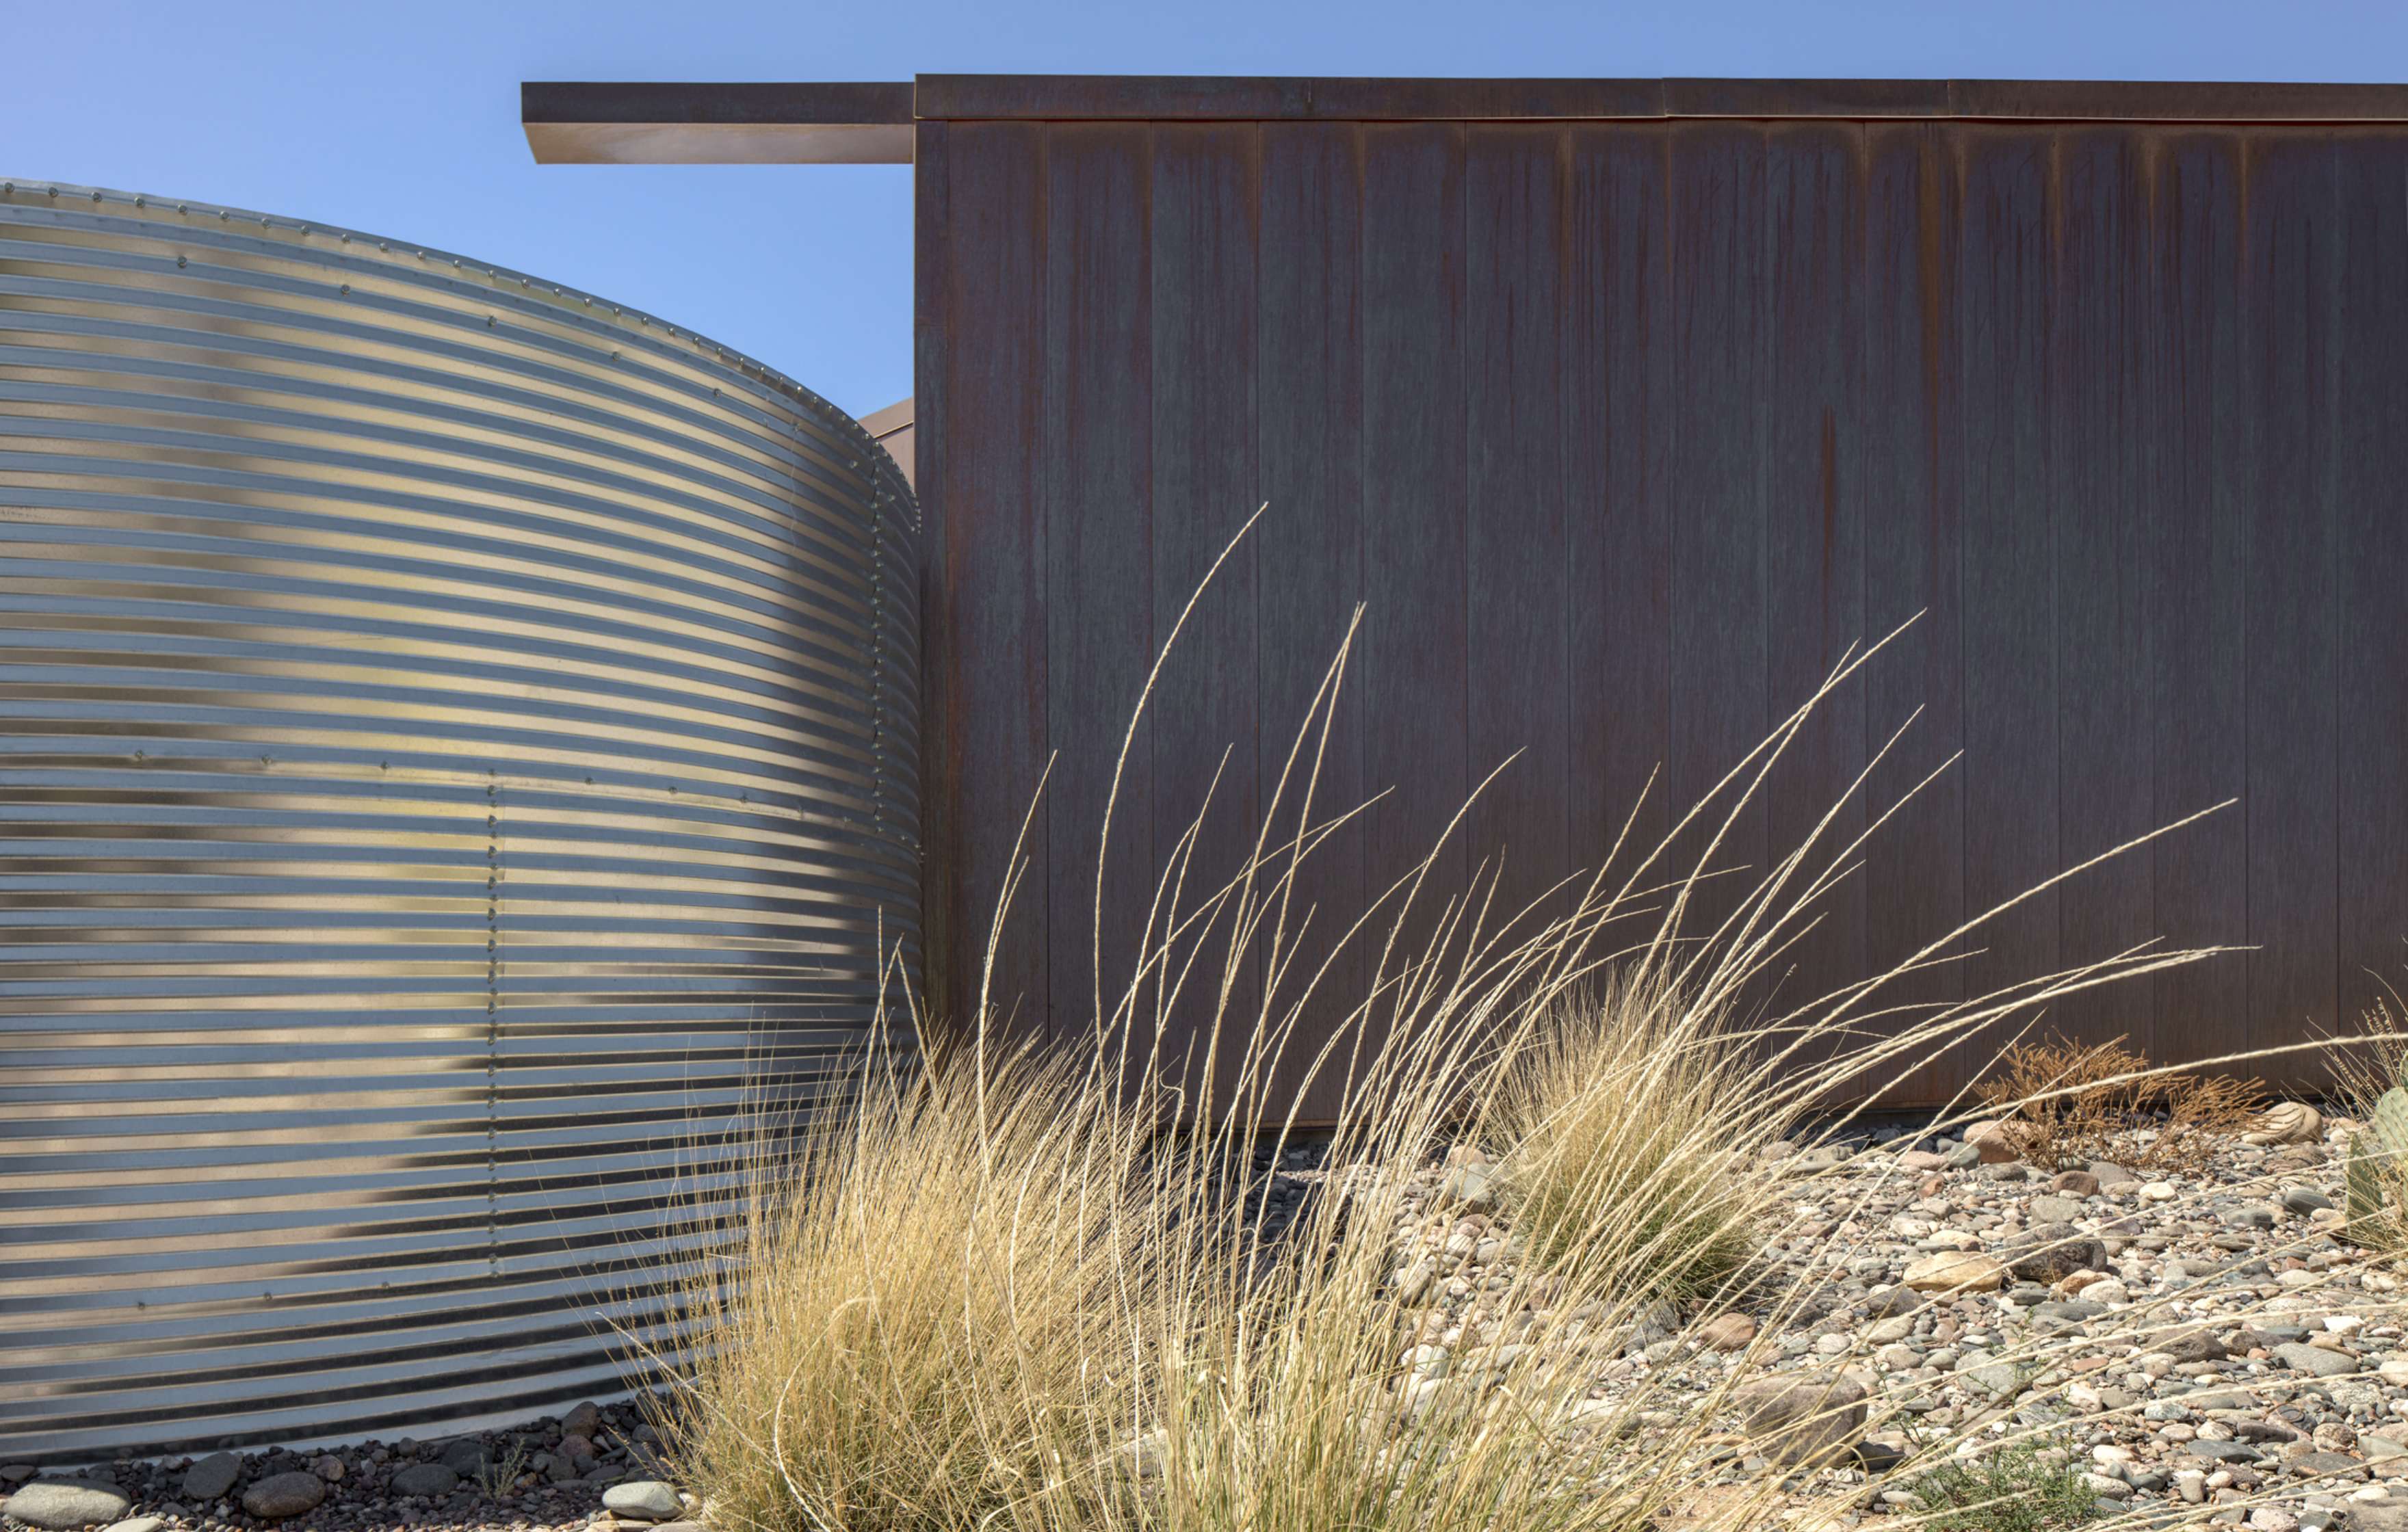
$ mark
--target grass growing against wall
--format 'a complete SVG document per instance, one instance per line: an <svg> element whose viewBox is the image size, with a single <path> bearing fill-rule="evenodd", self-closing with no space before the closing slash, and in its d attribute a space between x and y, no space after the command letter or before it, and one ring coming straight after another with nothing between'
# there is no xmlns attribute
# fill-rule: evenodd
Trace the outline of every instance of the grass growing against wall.
<svg viewBox="0 0 2408 1532"><path fill-rule="evenodd" d="M2142 950L1942 1009L1891 1007L1886 993L1997 910L1870 981L1767 1015L1764 984L1861 847L1829 838L1837 809L1709 931L1692 930L1691 897L1705 866L1668 866L1670 845L1720 838L1816 707L1863 662L1855 658L1654 846L1622 844L1563 912L1494 913L1492 875L1466 897L1424 909L1417 877L1345 917L1373 975L1361 995L1315 995L1316 975L1290 970L1295 875L1347 819L1326 814L1294 844L1255 843L1238 874L1211 889L1187 887L1188 861L1216 823L1204 812L1149 889L1149 949L1097 1009L1089 1046L1069 1056L1012 1051L987 1004L952 1056L908 1080L865 1066L861 1107L825 1119L792 1162L767 1160L738 1233L741 1274L698 1273L692 1298L706 1341L667 1425L678 1464L721 1526L751 1532L1403 1532L1761 1525L1771 1515L1779 1477L1721 1484L1709 1438L1739 1400L1647 1385L1598 1398L1595 1367L1667 1296L1712 1310L1766 1275L1754 1254L1792 1224L1799 1184L1765 1171L1756 1148L1803 1133L1830 1101L1862 1097L2054 998L2204 956ZM1449 1143L1498 1150L1511 1224L1530 1249L1497 1296L1495 1334L1457 1336L1443 1374L1416 1367L1427 1324L1398 1217ZM1257 1144L1282 1145L1297 1078L1328 1080L1341 1101L1323 1192L1283 1233L1268 1225ZM1347 659L1341 648L1263 819L1296 818ZM1173 1006L1217 1006L1222 1052L1202 1060L1166 1056ZM1295 1039L1308 998L1347 1019L1308 1053ZM1246 1015L1228 1014L1234 976L1259 961L1272 978ZM1756 1290L1776 1314L1804 1295Z"/></svg>

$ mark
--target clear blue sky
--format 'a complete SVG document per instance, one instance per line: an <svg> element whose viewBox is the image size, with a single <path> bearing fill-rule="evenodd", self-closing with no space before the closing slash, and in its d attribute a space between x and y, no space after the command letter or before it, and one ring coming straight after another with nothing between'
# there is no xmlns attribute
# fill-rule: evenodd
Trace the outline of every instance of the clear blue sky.
<svg viewBox="0 0 2408 1532"><path fill-rule="evenodd" d="M1108 72L1280 74L1854 76L2362 80L2408 79L2408 4L2126 0L1830 3L1820 0L1659 0L1654 4L1278 0L1030 4L1010 0L0 0L0 176L84 183L248 208L423 242L559 280L648 310L760 358L857 412L910 392L910 202L908 167L536 167L517 124L522 79L902 79L917 72Z"/></svg>

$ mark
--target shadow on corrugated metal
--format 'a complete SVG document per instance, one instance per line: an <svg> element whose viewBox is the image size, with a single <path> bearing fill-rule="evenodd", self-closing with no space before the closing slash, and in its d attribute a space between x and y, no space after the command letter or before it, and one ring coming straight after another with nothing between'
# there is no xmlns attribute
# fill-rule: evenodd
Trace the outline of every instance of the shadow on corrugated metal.
<svg viewBox="0 0 2408 1532"><path fill-rule="evenodd" d="M869 1026L885 950L917 969L916 505L899 470L855 422L785 379L677 327L530 278L375 237L192 204L19 181L0 188L0 1454L42 1457L469 1426L618 1386L613 1324L673 1342L661 1297L727 1188L717 1143L761 1096L806 1100Z"/></svg>

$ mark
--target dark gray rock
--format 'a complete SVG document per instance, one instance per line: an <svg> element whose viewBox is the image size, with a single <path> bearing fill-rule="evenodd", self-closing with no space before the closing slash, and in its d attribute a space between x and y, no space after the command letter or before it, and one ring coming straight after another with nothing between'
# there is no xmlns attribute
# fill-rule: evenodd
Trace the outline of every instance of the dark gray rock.
<svg viewBox="0 0 2408 1532"><path fill-rule="evenodd" d="M2249 1204L2225 1210L2222 1221L2231 1226L2264 1230L2272 1228L2279 1218L2278 1210L2263 1204Z"/></svg>
<svg viewBox="0 0 2408 1532"><path fill-rule="evenodd" d="M445 1463L415 1463L400 1469L392 1476L390 1483L395 1493L406 1496L434 1497L451 1493L461 1482L461 1475Z"/></svg>
<svg viewBox="0 0 2408 1532"><path fill-rule="evenodd" d="M2064 1223L2035 1225L2015 1240L2005 1253L2010 1271L2017 1278L2036 1282L2051 1282L2082 1269L2103 1270L2109 1259L2100 1241Z"/></svg>
<svg viewBox="0 0 2408 1532"><path fill-rule="evenodd" d="M2107 1312L2105 1306L2074 1298L2041 1304L2034 1311L2043 1318L2077 1323L2097 1317Z"/></svg>
<svg viewBox="0 0 2408 1532"><path fill-rule="evenodd" d="M2148 1339L2144 1350L2163 1352L2179 1364L2207 1362L2224 1359L2230 1354L2229 1348L2211 1332L2203 1329L2193 1329L2168 1336Z"/></svg>
<svg viewBox="0 0 2408 1532"><path fill-rule="evenodd" d="M280 1520L300 1515L317 1508L326 1498L327 1483L313 1472L296 1471L277 1474L254 1483L242 1494L241 1502L247 1513L264 1520Z"/></svg>
<svg viewBox="0 0 2408 1532"><path fill-rule="evenodd" d="M2224 1463L2255 1463L2258 1458L2258 1450L2236 1441L2214 1441L2199 1439L2186 1443L2186 1449L2191 1455Z"/></svg>
<svg viewBox="0 0 2408 1532"><path fill-rule="evenodd" d="M561 1425L564 1437L592 1438L600 1422L599 1408L590 1400L572 1407L562 1418Z"/></svg>
<svg viewBox="0 0 2408 1532"><path fill-rule="evenodd" d="M242 1459L234 1453L218 1453L194 1462L184 1475L181 1482L182 1492L186 1498L206 1503L221 1498L234 1487L241 1473Z"/></svg>
<svg viewBox="0 0 2408 1532"><path fill-rule="evenodd" d="M2282 1195L2280 1200L2285 1208L2296 1214L2305 1216L2315 1211L2331 1209L2334 1205L2329 1197L2315 1188L2300 1186L2288 1188Z"/></svg>
<svg viewBox="0 0 2408 1532"><path fill-rule="evenodd" d="M489 1459L482 1442L474 1438L463 1438L449 1443L441 1453L437 1461L463 1478L472 1476L482 1470Z"/></svg>
<svg viewBox="0 0 2408 1532"><path fill-rule="evenodd" d="M68 1532L86 1527L106 1525L125 1517L132 1505L128 1497L112 1485L85 1481L36 1481L25 1484L0 1504L0 1513L50 1532Z"/></svg>

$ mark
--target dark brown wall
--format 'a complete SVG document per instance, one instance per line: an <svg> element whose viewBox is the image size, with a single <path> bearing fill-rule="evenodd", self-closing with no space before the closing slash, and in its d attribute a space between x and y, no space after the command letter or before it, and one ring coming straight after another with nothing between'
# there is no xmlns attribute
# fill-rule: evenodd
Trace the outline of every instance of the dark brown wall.
<svg viewBox="0 0 2408 1532"><path fill-rule="evenodd" d="M1083 1029L1094 992L1092 871L1113 754L1154 650L1210 558L1261 501L1272 509L1203 609L1130 754L1101 939L1133 940L1157 866L1231 744L1218 798L1251 817L1355 601L1369 604L1324 777L1325 806L1393 788L1303 891L1335 915L1412 865L1472 783L1512 750L1526 752L1449 853L1450 879L1501 845L1513 895L1593 863L1658 762L1666 772L1642 833L1707 787L1854 643L1926 614L1828 713L1737 835L1727 859L1763 866L1919 707L1923 714L1846 818L1849 828L1961 749L1963 761L1874 838L1791 982L1826 989L2107 845L2231 795L2242 805L2015 910L1928 993L1981 989L2154 938L2257 948L2063 1009L2061 1023L2179 1058L2296 1039L2366 1005L2408 952L2408 132L2399 128L1825 122L924 122L919 128L919 489L929 518L926 921L936 1007L965 1012L1011 843L1050 755L1060 754L1027 836L1031 870L995 974L997 1002Z"/></svg>

